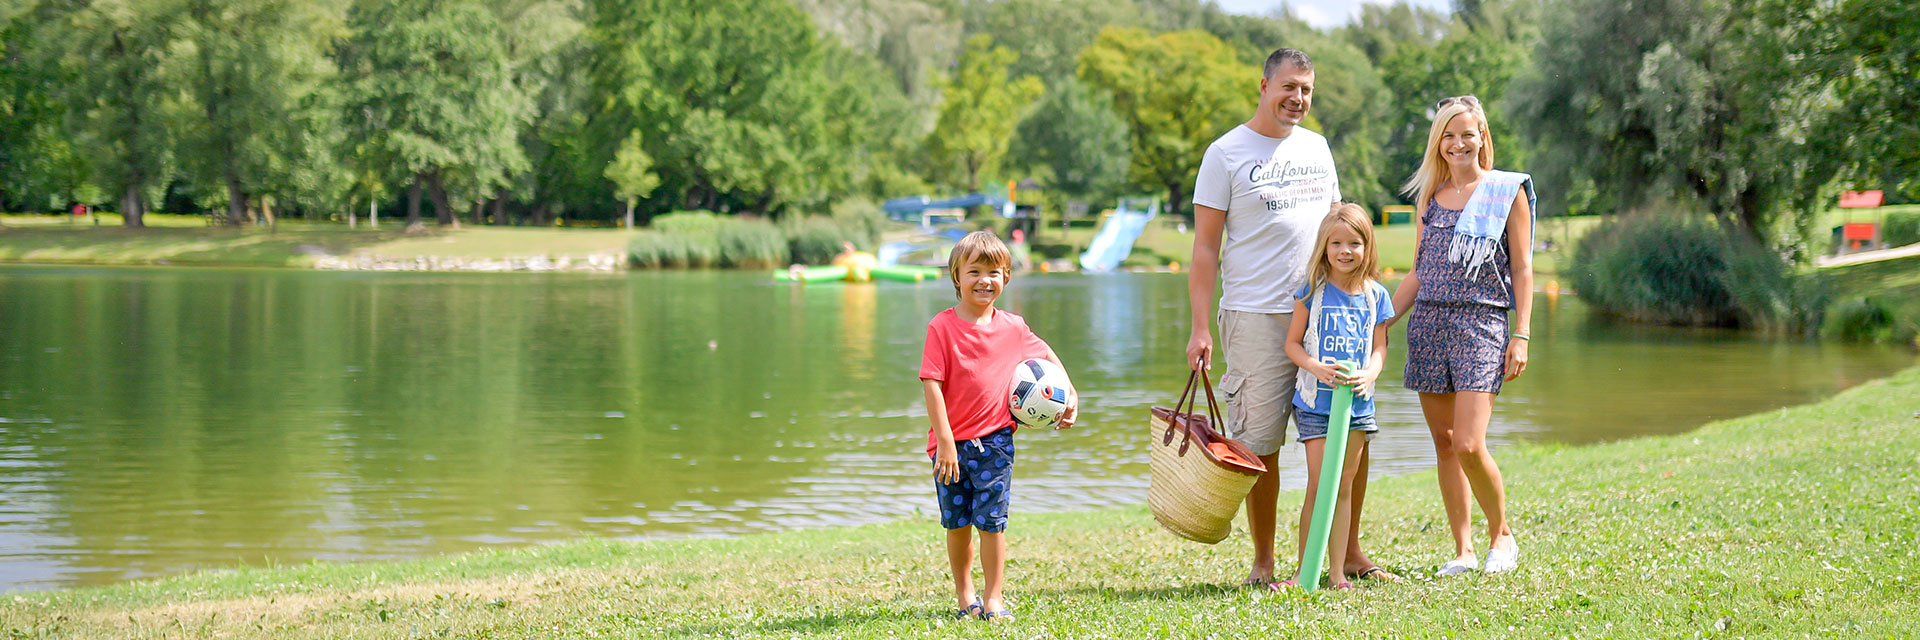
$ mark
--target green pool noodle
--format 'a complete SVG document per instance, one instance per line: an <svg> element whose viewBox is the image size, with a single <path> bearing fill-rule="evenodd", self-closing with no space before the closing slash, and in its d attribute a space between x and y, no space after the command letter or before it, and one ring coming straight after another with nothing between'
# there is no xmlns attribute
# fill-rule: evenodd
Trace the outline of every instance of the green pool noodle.
<svg viewBox="0 0 1920 640"><path fill-rule="evenodd" d="M1319 587L1319 578L1327 557L1326 549L1336 505L1338 485L1342 476L1350 424L1353 389L1351 385L1335 384L1332 396L1328 429L1312 515L1297 582L1306 592L1315 592ZM1342 360L1336 365L1343 371L1352 371L1358 367L1354 362Z"/></svg>
<svg viewBox="0 0 1920 640"><path fill-rule="evenodd" d="M796 279L795 274L786 269L774 270L774 277L775 281L790 282L794 281L807 282L822 282L844 280L847 273L847 268L843 266L818 266L804 269Z"/></svg>

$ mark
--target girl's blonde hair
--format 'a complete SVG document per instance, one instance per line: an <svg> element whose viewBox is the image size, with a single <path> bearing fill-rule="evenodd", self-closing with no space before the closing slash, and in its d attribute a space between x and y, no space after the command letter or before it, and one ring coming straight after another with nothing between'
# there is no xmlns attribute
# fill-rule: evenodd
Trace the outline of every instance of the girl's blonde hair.
<svg viewBox="0 0 1920 640"><path fill-rule="evenodd" d="M961 297L959 278L962 268L966 265L977 261L986 263L1009 271L1008 281L1011 281L1011 253L1007 246L992 232L983 230L970 233L956 243L949 255L948 270L957 300Z"/></svg>
<svg viewBox="0 0 1920 640"><path fill-rule="evenodd" d="M1477 120L1482 143L1477 154L1477 164L1484 170L1491 170L1493 166L1493 144L1485 112L1477 99L1472 96L1459 96L1441 100L1432 122L1428 142L1419 168L1403 186L1401 194L1415 199L1415 206L1420 206L1429 201L1438 187L1452 180L1450 165L1443 159L1440 147L1442 136L1452 119L1462 114L1470 114Z"/></svg>
<svg viewBox="0 0 1920 640"><path fill-rule="evenodd" d="M1327 249L1330 238L1337 225L1344 225L1358 235L1362 242L1364 250L1357 272L1367 281L1379 280L1378 267L1378 252L1374 239L1374 228L1369 216L1361 206L1351 203L1344 203L1335 207L1323 220L1319 228L1312 254L1308 283L1308 292L1312 291L1328 281L1331 271Z"/></svg>

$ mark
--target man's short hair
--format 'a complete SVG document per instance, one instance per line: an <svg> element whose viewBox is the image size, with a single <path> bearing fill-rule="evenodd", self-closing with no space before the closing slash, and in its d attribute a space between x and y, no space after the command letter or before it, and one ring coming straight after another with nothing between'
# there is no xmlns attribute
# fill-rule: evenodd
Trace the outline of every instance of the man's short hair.
<svg viewBox="0 0 1920 640"><path fill-rule="evenodd" d="M1270 78L1284 66L1290 64L1304 71L1313 71L1313 64L1311 58L1303 51L1290 48L1280 48L1271 53L1265 61L1263 77Z"/></svg>

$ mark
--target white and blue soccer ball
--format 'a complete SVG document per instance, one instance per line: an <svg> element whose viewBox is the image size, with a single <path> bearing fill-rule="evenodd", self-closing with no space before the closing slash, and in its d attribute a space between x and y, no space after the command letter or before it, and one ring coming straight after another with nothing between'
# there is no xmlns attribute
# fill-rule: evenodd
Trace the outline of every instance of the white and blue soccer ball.
<svg viewBox="0 0 1920 640"><path fill-rule="evenodd" d="M1009 405L1014 418L1026 427L1054 427L1068 405L1068 395L1071 383L1065 371L1049 360L1034 358L1024 360L1016 366L1009 388Z"/></svg>

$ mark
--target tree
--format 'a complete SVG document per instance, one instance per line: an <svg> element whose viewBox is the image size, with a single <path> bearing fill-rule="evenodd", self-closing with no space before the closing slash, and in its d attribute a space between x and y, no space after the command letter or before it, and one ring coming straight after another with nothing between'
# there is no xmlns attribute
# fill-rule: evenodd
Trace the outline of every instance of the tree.
<svg viewBox="0 0 1920 640"><path fill-rule="evenodd" d="M959 167L965 178L963 185L970 191L979 191L981 174L996 169L1007 150L1014 129L1034 102L1046 89L1039 79L1031 76L1009 79L1007 70L1019 55L1003 47L994 47L989 36L977 35L968 40L967 48L955 77L941 84L945 100L934 130L928 139L928 151L936 168Z"/></svg>
<svg viewBox="0 0 1920 640"><path fill-rule="evenodd" d="M1009 74L1016 77L1030 75L1037 76L1049 86L1076 73L1078 53L1092 43L1098 32L1108 26L1146 26L1141 13L1131 2L1114 2L1110 0L997 0L993 2L971 2L964 5L967 33L990 35L995 43L1013 51L1017 56L1009 68Z"/></svg>
<svg viewBox="0 0 1920 640"><path fill-rule="evenodd" d="M94 204L100 197L86 180L91 169L83 156L75 154L53 93L58 75L33 48L35 30L46 17L22 10L18 13L0 13L0 210L44 210L52 206L83 200Z"/></svg>
<svg viewBox="0 0 1920 640"><path fill-rule="evenodd" d="M1920 5L1898 0L1846 0L1837 3L1829 16L1804 17L1812 13L1804 2L1778 1L1767 3L1772 15L1810 21L1832 29L1821 41L1826 44L1810 73L1833 79L1833 93L1843 102L1826 126L1821 145L1826 152L1850 160L1854 173L1870 185L1920 193L1920 124L1910 114L1920 113L1920 45Z"/></svg>
<svg viewBox="0 0 1920 640"><path fill-rule="evenodd" d="M1791 245L1802 239L1778 235L1774 223L1790 208L1801 212L1801 232L1813 212L1815 196L1829 183L1837 167L1810 143L1811 131L1832 107L1819 85L1826 80L1793 65L1801 21L1784 22L1768 18L1768 5L1727 0L1665 0L1627 5L1596 0L1571 0L1548 26L1537 55L1539 66L1527 85L1521 120L1540 134L1541 148L1553 151L1545 165L1557 182L1591 181L1618 206L1631 207L1668 195L1682 195L1701 202L1728 229L1773 246Z"/></svg>
<svg viewBox="0 0 1920 640"><path fill-rule="evenodd" d="M1116 111L1128 122L1131 154L1130 183L1146 189L1165 189L1169 212L1190 213L1190 204L1184 196L1198 170L1203 150L1211 141L1254 112L1260 69L1235 62L1232 50L1214 36L1193 30L1150 35L1143 29L1108 27L1080 56L1079 77L1090 86L1112 92Z"/></svg>
<svg viewBox="0 0 1920 640"><path fill-rule="evenodd" d="M1351 23L1338 29L1336 33L1363 52L1378 67L1405 46L1430 47L1449 33L1450 19L1445 14L1408 3L1381 4L1363 3L1357 18Z"/></svg>
<svg viewBox="0 0 1920 640"><path fill-rule="evenodd" d="M1046 188L1074 197L1088 198L1111 193L1125 181L1129 164L1128 131L1126 123L1114 111L1112 98L1103 92L1094 91L1070 75L1054 84L1046 96L1018 126L1010 154L1015 165L1040 174Z"/></svg>
<svg viewBox="0 0 1920 640"><path fill-rule="evenodd" d="M167 71L173 57L173 30L180 7L177 2L162 0L101 0L76 7L51 10L36 30L34 48L41 57L38 65L54 73L54 100L65 106L66 129L71 132L76 154L90 158L91 182L116 195L127 227L144 228L143 217L151 203L157 200L173 170L173 127L159 108L175 87Z"/></svg>
<svg viewBox="0 0 1920 640"><path fill-rule="evenodd" d="M1391 124L1384 142L1384 164L1391 169L1381 176L1383 186L1391 193L1398 193L1403 182L1421 164L1431 126L1432 106L1441 98L1459 95L1478 96L1487 111L1497 161L1501 167L1526 167L1524 132L1511 126L1506 97L1513 77L1527 61L1526 50L1516 43L1505 42L1490 33L1457 28L1433 45L1403 42L1379 65L1386 85L1395 89L1382 120Z"/></svg>
<svg viewBox="0 0 1920 640"><path fill-rule="evenodd" d="M949 68L960 51L963 26L950 2L932 0L796 0L795 4L812 17L822 33L837 39L851 50L871 56L883 65L896 90L915 105L930 111L939 103L940 95L933 81L939 70ZM922 117L916 124L931 125L931 119Z"/></svg>
<svg viewBox="0 0 1920 640"><path fill-rule="evenodd" d="M639 131L631 133L622 141L612 163L607 166L604 174L615 186L614 196L624 203L625 226L631 229L634 225L633 208L635 200L649 195L660 183L659 177L652 172L652 160L644 150Z"/></svg>
<svg viewBox="0 0 1920 640"><path fill-rule="evenodd" d="M502 44L504 37L497 16L470 0L445 3L426 0L396 0L349 12L355 36L344 55L343 67L351 71L354 116L364 120L374 164L394 179L409 181L408 226L418 225L421 189L428 191L440 224L456 224L452 212L455 198L475 202L525 166L525 155L516 138L530 117L531 100L515 82ZM449 185L465 188L450 192Z"/></svg>
<svg viewBox="0 0 1920 640"><path fill-rule="evenodd" d="M623 0L596 4L587 33L596 59L591 72L591 129L602 143L592 156L604 163L613 160L616 145L632 131L638 131L661 183L652 200L656 209L742 210L777 214L789 208L823 206L828 194L847 182L849 156L843 152L850 142L833 139L828 115L833 112L835 82L821 74L824 52L806 15L784 0Z"/></svg>
<svg viewBox="0 0 1920 640"><path fill-rule="evenodd" d="M591 211L603 201L591 195L599 188L600 168L575 151L585 147L586 72L577 62L591 53L584 38L586 9L583 0L488 0L492 11L500 18L506 38L503 43L514 83L533 103L533 118L520 130L519 143L527 159L526 170L514 171L489 194L483 194L495 225L508 223L507 203L515 198L530 205L537 223L545 224L548 212L556 207Z"/></svg>
<svg viewBox="0 0 1920 640"><path fill-rule="evenodd" d="M181 22L180 77L193 101L193 117L181 119L181 160L209 190L224 190L229 224L245 223L252 208L249 197L275 193L324 201L341 192L343 172L333 156L340 139L334 65L327 54L333 40L344 36L344 3L332 0L187 0Z"/></svg>

